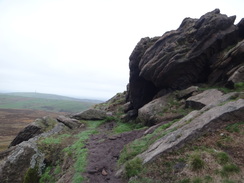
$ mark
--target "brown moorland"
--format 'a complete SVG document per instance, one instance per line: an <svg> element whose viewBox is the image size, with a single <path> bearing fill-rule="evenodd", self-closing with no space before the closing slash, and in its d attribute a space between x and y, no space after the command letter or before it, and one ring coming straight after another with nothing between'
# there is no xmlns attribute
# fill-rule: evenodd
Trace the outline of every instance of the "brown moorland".
<svg viewBox="0 0 244 183"><path fill-rule="evenodd" d="M36 119L44 116L48 116L55 117L59 115L63 115L66 113L56 113L52 112L35 110L23 109L0 109L0 151L6 150L10 143L15 137L18 133L20 131Z"/></svg>

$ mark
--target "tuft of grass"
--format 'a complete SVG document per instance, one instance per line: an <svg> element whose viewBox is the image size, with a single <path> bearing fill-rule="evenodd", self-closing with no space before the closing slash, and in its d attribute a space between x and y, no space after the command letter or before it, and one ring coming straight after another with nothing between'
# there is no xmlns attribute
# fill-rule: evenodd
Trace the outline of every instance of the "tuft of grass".
<svg viewBox="0 0 244 183"><path fill-rule="evenodd" d="M138 129L142 129L143 127L144 126L140 124L128 123L118 122L115 128L113 129L114 133L119 134L121 133L130 131Z"/></svg>
<svg viewBox="0 0 244 183"><path fill-rule="evenodd" d="M139 158L135 158L135 159L128 161L125 165L125 174L127 178L130 178L138 175L142 170L143 169L142 164L142 160Z"/></svg>
<svg viewBox="0 0 244 183"><path fill-rule="evenodd" d="M217 89L221 91L226 94L226 93L235 92L240 92L244 91L244 82L238 82L240 83L235 83L234 86L234 88L232 89L224 87L217 86L213 86L209 87L207 86L201 87L200 86L199 91L203 91L211 89Z"/></svg>
<svg viewBox="0 0 244 183"><path fill-rule="evenodd" d="M239 133L240 131L240 126L243 125L244 125L244 122L238 122L240 123L236 123L228 125L225 129L229 132L233 133L234 132Z"/></svg>
<svg viewBox="0 0 244 183"><path fill-rule="evenodd" d="M117 121L119 119L117 118L116 117L111 115L112 116L107 116L105 120L105 122Z"/></svg>
<svg viewBox="0 0 244 183"><path fill-rule="evenodd" d="M232 180L226 179L222 181L224 182L222 183L235 183L237 182Z"/></svg>
<svg viewBox="0 0 244 183"><path fill-rule="evenodd" d="M209 183L213 182L213 178L212 177L207 175L207 176L204 177L204 179L205 183Z"/></svg>
<svg viewBox="0 0 244 183"><path fill-rule="evenodd" d="M127 123L121 123L119 124L112 130L117 134L125 132L132 131L133 129L132 125L131 125Z"/></svg>
<svg viewBox="0 0 244 183"><path fill-rule="evenodd" d="M200 86L199 91L203 91L212 89L216 89L226 94L227 93L229 93L233 91L234 90L225 87L213 86L204 86L206 87L201 87Z"/></svg>
<svg viewBox="0 0 244 183"><path fill-rule="evenodd" d="M60 165L58 165L55 167L54 174L56 175L60 174L62 171Z"/></svg>
<svg viewBox="0 0 244 183"><path fill-rule="evenodd" d="M228 177L230 174L237 173L240 171L240 168L236 165L232 163L233 164L227 164L223 166L221 171L220 172L223 177Z"/></svg>
<svg viewBox="0 0 244 183"><path fill-rule="evenodd" d="M72 135L68 134L62 134L62 135L47 137L40 141L39 144L44 144L48 145L55 144L60 144L62 141L63 140L66 138L70 137Z"/></svg>
<svg viewBox="0 0 244 183"><path fill-rule="evenodd" d="M51 168L52 167L47 167L42 175L40 179L40 183L55 183L54 177L50 174Z"/></svg>
<svg viewBox="0 0 244 183"><path fill-rule="evenodd" d="M35 168L29 168L26 173L24 177L24 179L23 183L28 183L39 182L40 177L38 173L38 167L33 167Z"/></svg>
<svg viewBox="0 0 244 183"><path fill-rule="evenodd" d="M202 183L204 181L200 178L198 177L195 177L192 181L192 183Z"/></svg>
<svg viewBox="0 0 244 183"><path fill-rule="evenodd" d="M191 182L190 178L185 178L183 179L178 182L179 183L190 183Z"/></svg>
<svg viewBox="0 0 244 183"><path fill-rule="evenodd" d="M199 154L195 154L190 158L192 158L190 164L193 171L196 171L201 169L204 168L204 164L206 164L204 162Z"/></svg>
<svg viewBox="0 0 244 183"><path fill-rule="evenodd" d="M234 86L235 90L239 92L244 91L244 82L238 82L240 83L235 83Z"/></svg>
<svg viewBox="0 0 244 183"><path fill-rule="evenodd" d="M227 153L223 152L218 152L216 155L217 161L218 163L223 165L224 164L228 163L230 159Z"/></svg>
<svg viewBox="0 0 244 183"><path fill-rule="evenodd" d="M141 178L135 177L135 179L131 178L128 183L154 183L158 183L158 181L156 182L155 179L147 178Z"/></svg>

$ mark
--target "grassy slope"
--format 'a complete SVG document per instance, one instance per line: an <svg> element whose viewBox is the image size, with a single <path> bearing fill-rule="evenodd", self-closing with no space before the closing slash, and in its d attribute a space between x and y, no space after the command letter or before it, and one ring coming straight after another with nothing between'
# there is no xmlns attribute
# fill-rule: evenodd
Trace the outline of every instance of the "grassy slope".
<svg viewBox="0 0 244 183"><path fill-rule="evenodd" d="M14 93L12 94L0 94L0 108L17 109L26 109L43 110L53 112L66 112L73 113L82 111L87 109L99 101L88 101L90 100L82 101L78 99L54 95L45 94L29 93Z"/></svg>
<svg viewBox="0 0 244 183"><path fill-rule="evenodd" d="M129 183L159 183L163 182L172 183L240 183L244 181L243 172L244 174L243 159L244 161L243 150L244 122L238 122L236 123L230 124L223 128L216 131L216 132L207 134L204 136L197 139L193 142L189 143L182 148L178 150L159 156L156 161L145 165L135 178L129 181Z"/></svg>

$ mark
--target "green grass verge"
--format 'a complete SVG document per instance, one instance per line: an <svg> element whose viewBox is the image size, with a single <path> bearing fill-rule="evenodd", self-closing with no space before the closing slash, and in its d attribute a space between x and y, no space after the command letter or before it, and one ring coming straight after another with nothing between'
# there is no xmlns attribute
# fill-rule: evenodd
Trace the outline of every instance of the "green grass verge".
<svg viewBox="0 0 244 183"><path fill-rule="evenodd" d="M60 135L48 137L45 138L40 141L39 144L44 144L48 145L53 144L59 144L66 138L70 137L72 135L68 134L62 134Z"/></svg>
<svg viewBox="0 0 244 183"><path fill-rule="evenodd" d="M80 183L86 180L82 175L86 168L88 151L85 145L86 140L90 137L91 134L97 133L97 127L105 121L81 121L86 124L87 128L75 135L67 134L62 134L56 135L42 139L38 143L39 148L44 152L46 156L45 158L48 159L51 164L45 168L45 170L40 179L40 183L54 183L57 181L56 179L60 178L62 174L62 170L60 162L64 161L65 159L69 158L73 159L74 163L73 166L74 174L72 179L72 183ZM72 140L72 144L68 144L65 140L69 138L73 139ZM60 151L56 154L55 151ZM54 157L52 156L54 153Z"/></svg>
<svg viewBox="0 0 244 183"><path fill-rule="evenodd" d="M153 143L160 138L173 131L177 129L175 129L165 130L173 124L173 121L169 123L161 126L156 129L152 134L148 134L126 145L123 149L120 155L120 157L118 161L119 164L123 164L128 161L133 159L134 157L148 149L149 146Z"/></svg>
<svg viewBox="0 0 244 183"><path fill-rule="evenodd" d="M114 133L117 134L118 134L131 131L138 129L142 129L143 127L143 125L141 124L132 123L128 123L118 122L116 125L116 126L113 130Z"/></svg>
<svg viewBox="0 0 244 183"><path fill-rule="evenodd" d="M208 87L209 86L199 88L200 91L204 91L210 89L217 89L221 91L226 94L226 93L235 92L243 92L244 90L244 82L238 82L240 83L235 83L234 86L234 88L232 89L224 87L220 87L216 86Z"/></svg>
<svg viewBox="0 0 244 183"><path fill-rule="evenodd" d="M87 126L88 126L86 130L81 132L75 136L77 139L72 145L68 147L63 150L65 152L69 155L73 154L74 156L75 161L76 159L74 166L75 173L72 180L72 183L80 183L84 181L85 179L82 175L82 174L85 170L87 163L87 159L88 151L85 146L85 142L88 138L89 140L89 136L97 132L96 128L104 122L105 121L89 121L87 122Z"/></svg>

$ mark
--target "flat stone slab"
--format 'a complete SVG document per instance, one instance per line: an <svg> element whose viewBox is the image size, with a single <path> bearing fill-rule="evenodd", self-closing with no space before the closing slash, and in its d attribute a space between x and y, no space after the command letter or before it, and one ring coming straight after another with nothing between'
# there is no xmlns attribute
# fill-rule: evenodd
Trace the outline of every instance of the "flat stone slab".
<svg viewBox="0 0 244 183"><path fill-rule="evenodd" d="M78 113L75 114L70 117L73 118L80 120L101 120L106 119L107 115L105 111L94 109L88 109L88 110Z"/></svg>
<svg viewBox="0 0 244 183"><path fill-rule="evenodd" d="M195 109L200 109L209 104L210 104L219 100L223 94L223 93L216 89L209 89L197 95L190 97L186 100L186 107L189 107Z"/></svg>

